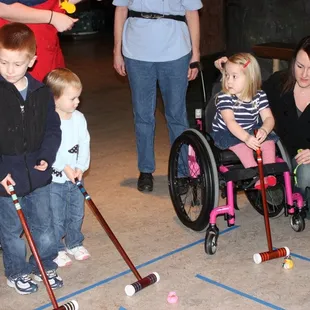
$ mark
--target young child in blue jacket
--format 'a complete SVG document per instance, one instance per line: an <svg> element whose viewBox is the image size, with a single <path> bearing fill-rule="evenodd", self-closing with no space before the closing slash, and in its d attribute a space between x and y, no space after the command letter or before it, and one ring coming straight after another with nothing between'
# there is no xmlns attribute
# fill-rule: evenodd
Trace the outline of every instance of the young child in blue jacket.
<svg viewBox="0 0 310 310"><path fill-rule="evenodd" d="M72 261L68 254L74 256L75 259L81 261L89 258L90 254L83 245L84 236L81 231L84 215L84 197L75 183L75 179L82 180L83 173L88 169L90 160L90 137L88 132L86 119L82 113L76 110L79 104L79 99L82 89L82 85L78 76L68 69L64 68L58 68L49 73L45 81L50 88L54 96L56 108L61 120L62 139L53 168L53 181L51 185L51 204L53 215L55 233L58 245L58 255L55 261L59 267L71 265Z"/></svg>

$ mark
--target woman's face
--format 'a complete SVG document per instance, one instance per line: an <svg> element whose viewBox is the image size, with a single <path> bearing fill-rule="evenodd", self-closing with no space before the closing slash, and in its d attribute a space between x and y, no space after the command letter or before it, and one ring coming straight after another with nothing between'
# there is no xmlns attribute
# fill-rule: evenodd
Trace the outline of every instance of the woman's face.
<svg viewBox="0 0 310 310"><path fill-rule="evenodd" d="M296 81L300 88L310 88L310 60L307 53L303 50L300 50L297 54L294 69Z"/></svg>

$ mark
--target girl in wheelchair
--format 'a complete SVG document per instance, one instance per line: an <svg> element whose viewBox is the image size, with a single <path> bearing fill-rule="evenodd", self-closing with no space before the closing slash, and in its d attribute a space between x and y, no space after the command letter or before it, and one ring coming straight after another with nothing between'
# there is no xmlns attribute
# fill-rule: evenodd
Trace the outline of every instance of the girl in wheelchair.
<svg viewBox="0 0 310 310"><path fill-rule="evenodd" d="M208 104L205 100L200 113L197 113L197 128L190 128L183 132L173 143L170 151L168 173L169 192L177 216L184 225L195 231L201 231L206 228L205 247L206 254L214 254L217 248L219 233L216 223L219 216L223 216L229 227L235 225L235 209L237 209L236 196L237 191L244 191L246 197L258 213L264 215L262 203L262 192L267 195L268 217L277 217L283 214L290 219L290 225L295 232L302 232L305 228L305 213L307 208L302 195L293 188L292 167L289 154L276 134L272 132L275 122L265 93L261 89L261 77L259 65L254 57L246 53L241 53L229 58L223 69L222 91L211 98ZM264 181L264 187L257 182L259 174L253 152L259 148L263 151L264 175L268 177ZM205 98L203 73L200 68L203 98ZM219 196L227 201L223 204L219 204ZM188 168L180 175L180 166ZM265 191L257 190L261 188L269 187ZM258 134L253 134L256 129Z"/></svg>
<svg viewBox="0 0 310 310"><path fill-rule="evenodd" d="M223 76L222 81L222 91L217 95L216 102L216 113L212 125L212 130L211 135L214 141L215 146L222 150L228 149L234 152L238 157L245 168L256 167L257 163L254 157L254 151L260 147L262 151L264 165L276 162L275 142L279 139L272 131L275 123L265 92L261 90L262 79L259 65L257 61L251 54L245 53L241 53L231 56L225 64L222 72ZM265 187L276 185L276 177L271 175L264 178ZM258 180L255 184L255 189L260 189L261 184ZM258 130L255 137L254 130Z"/></svg>

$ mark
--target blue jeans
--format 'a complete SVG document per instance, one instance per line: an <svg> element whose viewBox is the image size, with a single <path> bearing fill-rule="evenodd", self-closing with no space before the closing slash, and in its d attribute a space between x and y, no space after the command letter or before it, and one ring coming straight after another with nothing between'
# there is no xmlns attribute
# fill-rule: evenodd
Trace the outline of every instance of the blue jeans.
<svg viewBox="0 0 310 310"><path fill-rule="evenodd" d="M45 270L57 269L57 264L53 262L57 255L57 248L52 219L52 215L49 200L49 195L50 185L48 185L37 189L25 196L19 199L24 214ZM40 274L33 255L30 256L29 263L26 260L26 245L24 241L20 236L23 230L14 205L10 197L0 197L0 238L3 249L3 259L6 277L13 278L25 274L33 273Z"/></svg>
<svg viewBox="0 0 310 310"><path fill-rule="evenodd" d="M77 186L70 181L66 181L65 183L58 183L52 182L50 188L50 193L51 207L53 215L54 226L58 249L58 251L62 251L66 248L71 249L82 245L84 237L81 231L84 215L84 197Z"/></svg>
<svg viewBox="0 0 310 310"><path fill-rule="evenodd" d="M165 115L168 125L170 144L188 128L188 122L186 108L186 96L188 81L187 77L190 59L191 55L189 54L181 58L173 61L161 62L147 62L130 59L125 57L125 63L132 95L133 110L135 126L136 139L138 158L138 168L140 172L151 173L155 171L154 141L155 131L155 114L156 104L157 82L158 81L165 108Z"/></svg>

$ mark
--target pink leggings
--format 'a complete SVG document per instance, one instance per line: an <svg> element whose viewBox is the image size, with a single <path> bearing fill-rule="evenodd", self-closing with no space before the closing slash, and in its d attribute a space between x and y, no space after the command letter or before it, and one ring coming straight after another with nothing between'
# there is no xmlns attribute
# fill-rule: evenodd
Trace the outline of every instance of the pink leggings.
<svg viewBox="0 0 310 310"><path fill-rule="evenodd" d="M232 151L237 155L244 167L244 168L255 167L257 166L257 163L254 158L253 150L250 148L244 143L241 143L236 145L229 148ZM266 164L275 163L276 159L275 154L275 145L274 141L270 140L269 140L262 143L261 146L263 163Z"/></svg>

